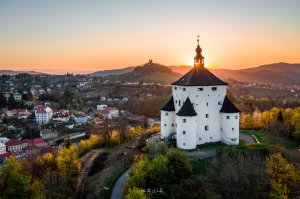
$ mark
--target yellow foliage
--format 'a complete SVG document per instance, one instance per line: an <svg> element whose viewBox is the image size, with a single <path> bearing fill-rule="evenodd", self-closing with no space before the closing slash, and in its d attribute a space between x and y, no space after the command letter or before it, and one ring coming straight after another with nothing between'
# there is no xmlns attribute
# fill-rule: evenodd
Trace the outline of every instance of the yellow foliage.
<svg viewBox="0 0 300 199"><path fill-rule="evenodd" d="M57 157L56 156L56 161L58 168L59 171L61 175L67 175L65 176L70 177L75 173L81 172L80 171L82 167L81 161L79 160L78 155L76 149L72 144L69 148L64 147L63 149L59 151Z"/></svg>
<svg viewBox="0 0 300 199"><path fill-rule="evenodd" d="M81 140L78 146L78 152L81 153L87 150L93 149L94 148L102 144L103 143L103 139L102 136L93 134L88 138L90 139L85 140Z"/></svg>
<svg viewBox="0 0 300 199"><path fill-rule="evenodd" d="M295 181L297 177L297 174L294 165L286 160L286 159L282 157L281 153L276 153L266 158L266 168L268 175L270 179L270 183L272 190L270 194L271 199L272 198L280 198L287 199L290 191L289 189L289 185Z"/></svg>

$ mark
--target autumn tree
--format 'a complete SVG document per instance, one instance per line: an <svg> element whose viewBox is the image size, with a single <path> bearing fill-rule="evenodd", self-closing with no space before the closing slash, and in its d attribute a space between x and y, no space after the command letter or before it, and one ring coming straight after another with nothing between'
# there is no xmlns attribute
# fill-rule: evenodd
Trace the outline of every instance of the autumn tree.
<svg viewBox="0 0 300 199"><path fill-rule="evenodd" d="M269 178L270 182L269 182L271 187L270 198L289 198L289 194L290 195L294 185L299 183L299 177L296 172L294 165L286 160L282 155L281 153L276 153L271 155L266 158L266 168Z"/></svg>
<svg viewBox="0 0 300 199"><path fill-rule="evenodd" d="M77 151L75 147L75 146L72 145L68 148L65 147L57 153L56 161L59 173L66 176L68 180L72 181L74 177L80 172L81 168L82 167L81 162L78 157Z"/></svg>
<svg viewBox="0 0 300 199"><path fill-rule="evenodd" d="M5 160L5 161L2 167L1 166L0 179L0 194L1 198L7 199L14 198L18 198L22 199L23 198L27 198L30 187L29 186L29 177L25 175L21 172L21 168L19 163L13 158L15 157L10 157Z"/></svg>

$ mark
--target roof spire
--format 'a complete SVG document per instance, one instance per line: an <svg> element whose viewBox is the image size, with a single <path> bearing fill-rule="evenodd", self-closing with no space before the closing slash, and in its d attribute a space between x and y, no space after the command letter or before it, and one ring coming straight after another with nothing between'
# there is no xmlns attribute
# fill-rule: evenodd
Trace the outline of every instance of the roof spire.
<svg viewBox="0 0 300 199"><path fill-rule="evenodd" d="M194 58L194 67L204 67L204 58L201 53L202 53L202 50L199 44L199 35L197 35L197 42L198 44L196 50L196 56Z"/></svg>

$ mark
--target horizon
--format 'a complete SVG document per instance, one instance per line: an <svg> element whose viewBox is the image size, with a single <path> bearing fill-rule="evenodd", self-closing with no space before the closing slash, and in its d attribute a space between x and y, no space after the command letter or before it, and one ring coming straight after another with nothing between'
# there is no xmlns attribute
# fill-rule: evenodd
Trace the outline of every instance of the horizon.
<svg viewBox="0 0 300 199"><path fill-rule="evenodd" d="M71 73L88 73L103 70L121 69L130 66L138 66L146 62L150 58L157 62L168 66L191 65L195 54L197 35L200 34L200 45L203 51L206 67L215 69L244 69L272 63L284 62L289 63L300 63L300 41L298 37L300 30L299 22L300 14L297 9L300 5L300 1L293 1L283 2L279 0L273 1L268 0L262 1L241 2L236 0L228 2L209 1L211 2L190 0L184 2L167 0L163 2L158 1L142 2L133 0L127 1L108 2L90 1L86 3L78 1L47 1L41 2L33 0L23 2L12 0L8 2L0 2L0 65L0 70L33 71L58 74Z"/></svg>

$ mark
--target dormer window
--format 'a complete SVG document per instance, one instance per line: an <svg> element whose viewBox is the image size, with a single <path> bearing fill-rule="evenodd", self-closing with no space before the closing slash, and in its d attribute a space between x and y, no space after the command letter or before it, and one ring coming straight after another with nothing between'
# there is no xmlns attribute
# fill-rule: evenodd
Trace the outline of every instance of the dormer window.
<svg viewBox="0 0 300 199"><path fill-rule="evenodd" d="M212 91L217 91L217 87L212 87Z"/></svg>
<svg viewBox="0 0 300 199"><path fill-rule="evenodd" d="M230 116L228 115L227 114L226 119L230 119Z"/></svg>

